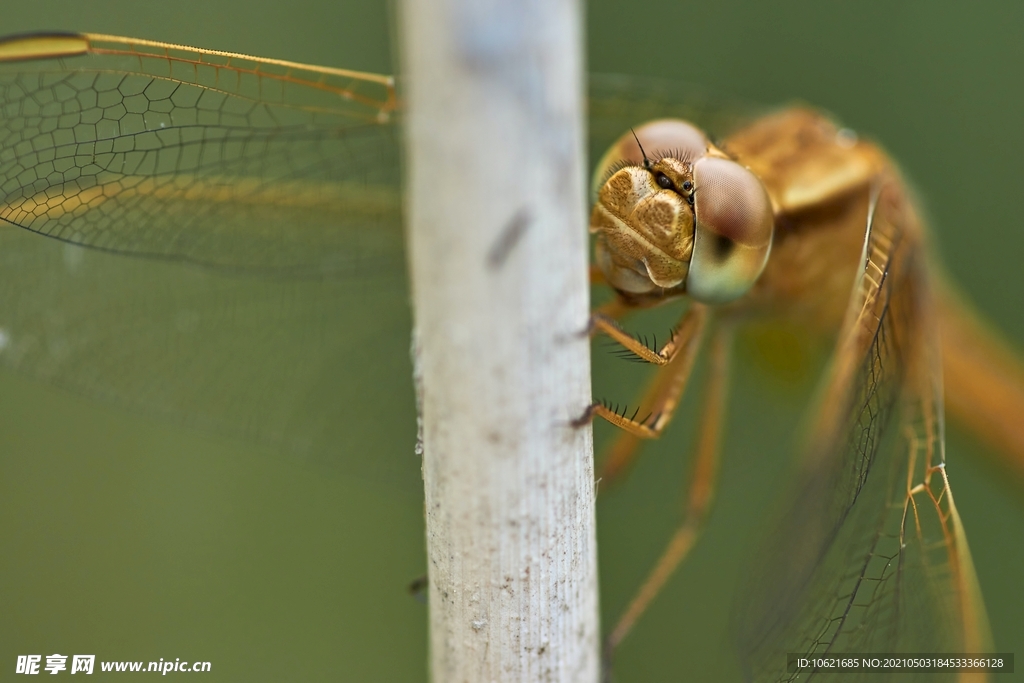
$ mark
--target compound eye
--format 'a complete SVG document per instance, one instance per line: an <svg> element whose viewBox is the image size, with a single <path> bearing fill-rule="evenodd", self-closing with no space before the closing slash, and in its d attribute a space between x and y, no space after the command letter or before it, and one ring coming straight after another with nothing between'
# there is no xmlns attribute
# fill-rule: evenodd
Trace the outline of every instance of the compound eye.
<svg viewBox="0 0 1024 683"><path fill-rule="evenodd" d="M774 220L770 201L761 181L750 171L732 160L716 157L705 157L694 163L694 182L696 226L693 251L687 278L687 292L695 300L711 304L721 304L737 299L748 291L764 269L770 251Z"/></svg>
<svg viewBox="0 0 1024 683"><path fill-rule="evenodd" d="M641 144L650 162L656 160L655 155L669 153L683 161L692 161L706 154L709 144L703 133L693 125L681 120L669 119L660 119L645 123L631 131L626 131L605 154L597 165L593 178L592 189L595 194L599 191L602 183L607 180L610 169L624 161L638 165L643 163L645 155L641 151Z"/></svg>
<svg viewBox="0 0 1024 683"><path fill-rule="evenodd" d="M648 155L670 155L684 161L692 161L705 155L708 149L708 141L704 134L693 125L685 121L673 119L661 119L648 122L634 129L635 135ZM629 157L637 157L640 151L635 140L626 139L624 135L623 140L628 145L624 148Z"/></svg>

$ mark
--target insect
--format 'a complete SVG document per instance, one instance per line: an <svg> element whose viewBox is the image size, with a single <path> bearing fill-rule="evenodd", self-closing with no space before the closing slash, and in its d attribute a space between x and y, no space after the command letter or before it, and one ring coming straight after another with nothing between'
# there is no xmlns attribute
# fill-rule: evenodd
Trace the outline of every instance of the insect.
<svg viewBox="0 0 1024 683"><path fill-rule="evenodd" d="M336 371L379 363L381 356L401 348L408 323L399 209L399 103L391 78L111 36L70 34L14 38L0 43L0 218L11 227L0 234L4 311L0 326L0 358L7 366L73 389L303 449L328 439L344 452L358 442L361 416L387 414L389 397L375 394L372 380L337 387L334 411L309 399L326 367ZM602 226L597 259L621 298L594 321L642 358L666 363L665 380L655 385L653 417L638 420L596 406L594 413L633 431L613 449L612 468L629 462L635 437L661 431L711 320L712 377L705 438L696 459L709 465L696 491L696 524L684 525L662 568L671 570L695 539L711 488L731 326L759 309L767 314L791 311L798 295L813 289L821 300L800 314L822 330L840 330L837 353L797 490L801 495L763 569L775 589L751 593L742 648L751 675L770 676L779 652L815 652L828 648L982 651L989 639L968 553L943 466L942 399L930 329L945 320L935 309L923 255L924 233L894 169L878 149L806 111L765 120L717 147L696 130L639 128L621 140L607 161L629 163L608 177L597 208L612 206L618 177L658 198L664 236L685 223L705 231L656 264L647 252L625 253L622 235ZM702 275L703 292L666 348L650 349L618 331L614 316L696 288L697 266L680 267L690 249L725 267ZM748 241L730 238L727 206L713 222L702 217L720 181L712 166L762 179L764 189L750 190L759 217ZM791 281L787 265L807 263L813 254L821 271ZM389 331L396 347L380 347L381 331ZM145 289L124 291L124 282L146 282ZM840 239L825 241L821 225ZM869 628L883 619L890 632ZM804 140L790 148L772 141Z"/></svg>
<svg viewBox="0 0 1024 683"><path fill-rule="evenodd" d="M742 607L740 630L746 675L757 681L796 678L784 665L782 654L985 650L991 639L965 536L945 470L940 359L934 294L924 258L925 232L896 168L879 149L813 111L797 108L769 114L716 145L690 124L676 120L656 120L623 135L596 169L603 179L591 219L599 270L619 295L593 323L639 358L663 366L643 402L646 418L597 403L590 411L627 432L613 451L608 472L611 477L635 456L636 438L654 438L667 426L685 388L701 340L714 317L720 322L711 337L710 370L686 514L656 567L608 638L613 650L696 541L712 500L733 326L756 317L794 317L809 330L839 329L838 340L828 377L818 397L817 413L791 508L767 552L755 592ZM629 336L613 321L619 314L686 295L692 302L670 339L658 349Z"/></svg>

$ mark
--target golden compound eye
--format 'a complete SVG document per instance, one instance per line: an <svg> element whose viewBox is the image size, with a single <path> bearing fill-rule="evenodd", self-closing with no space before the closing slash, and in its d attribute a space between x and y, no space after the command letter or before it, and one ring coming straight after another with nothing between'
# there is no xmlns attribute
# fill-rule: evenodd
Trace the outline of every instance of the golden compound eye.
<svg viewBox="0 0 1024 683"><path fill-rule="evenodd" d="M705 157L694 163L694 182L696 226L693 251L686 284L688 294L695 300L711 304L725 303L736 299L748 291L764 269L772 241L773 217L770 200L760 180L750 171L733 161L716 157Z"/></svg>

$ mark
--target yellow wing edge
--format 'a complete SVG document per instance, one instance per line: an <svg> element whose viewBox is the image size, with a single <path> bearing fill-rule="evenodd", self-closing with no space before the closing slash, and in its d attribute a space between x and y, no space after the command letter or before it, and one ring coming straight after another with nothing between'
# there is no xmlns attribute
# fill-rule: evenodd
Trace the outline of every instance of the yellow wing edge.
<svg viewBox="0 0 1024 683"><path fill-rule="evenodd" d="M43 33L14 35L0 38L0 64L33 60L56 59L88 55L106 55L135 57L141 59L159 59L228 69L283 81L299 83L313 88L334 92L346 99L356 100L377 107L385 116L398 108L394 76L321 66L232 52L200 48L179 44L102 34L48 32ZM354 87L360 83L383 87L383 97L368 98L355 92ZM345 79L349 83L342 85L329 82L329 78ZM283 71L266 71L265 67L273 67Z"/></svg>

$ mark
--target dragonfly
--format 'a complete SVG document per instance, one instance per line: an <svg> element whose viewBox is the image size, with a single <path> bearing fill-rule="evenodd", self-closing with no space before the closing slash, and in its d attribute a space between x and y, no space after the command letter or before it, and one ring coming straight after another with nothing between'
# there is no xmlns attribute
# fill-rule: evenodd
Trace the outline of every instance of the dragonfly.
<svg viewBox="0 0 1024 683"><path fill-rule="evenodd" d="M381 368L407 344L410 323L401 218L401 103L393 77L128 38L89 34L39 34L0 41L0 362L11 369L81 393L217 430L268 440L300 453L331 444L354 469L374 461L364 450L395 400L363 368ZM609 481L630 466L639 440L662 434L707 338L709 375L689 501L689 513L609 641L617 644L697 540L713 496L733 330L755 317L790 318L837 340L800 467L758 574L738 606L738 657L753 680L787 680L785 653L868 652L984 652L990 641L984 607L945 467L942 369L951 366L935 344L939 331L960 350L963 367L946 375L965 390L990 385L1020 396L1003 364L985 366L977 349L998 344L968 318L927 262L927 233L894 165L879 148L809 110L787 110L754 121L675 91L639 90L613 78L591 87L590 151L609 150L596 166L595 279L612 286L615 299L595 313L592 327L661 369L641 406L649 415L596 404L589 413L624 428L603 469ZM619 317L675 298L689 301L685 315L665 346L649 345L622 331ZM1013 404L952 406L967 424L1013 450ZM746 224L716 192L747 197ZM730 133L718 145L692 123ZM640 203L650 210L647 221L630 224ZM332 405L313 399L328 381ZM641 125L669 117L693 122Z"/></svg>

